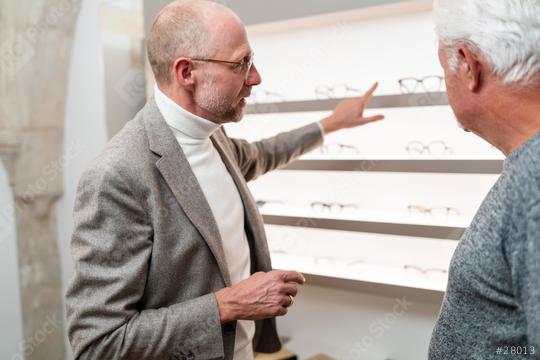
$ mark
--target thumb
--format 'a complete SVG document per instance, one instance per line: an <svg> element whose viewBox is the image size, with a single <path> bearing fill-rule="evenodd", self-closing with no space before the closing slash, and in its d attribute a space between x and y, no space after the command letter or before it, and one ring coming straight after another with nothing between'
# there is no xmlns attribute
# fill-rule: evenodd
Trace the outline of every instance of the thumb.
<svg viewBox="0 0 540 360"><path fill-rule="evenodd" d="M294 282L300 284L304 284L306 281L305 277L300 273L296 271L282 271L282 280L285 282Z"/></svg>
<svg viewBox="0 0 540 360"><path fill-rule="evenodd" d="M386 117L383 115L374 115L376 116L365 117L361 118L361 122L364 124L365 124L382 120Z"/></svg>

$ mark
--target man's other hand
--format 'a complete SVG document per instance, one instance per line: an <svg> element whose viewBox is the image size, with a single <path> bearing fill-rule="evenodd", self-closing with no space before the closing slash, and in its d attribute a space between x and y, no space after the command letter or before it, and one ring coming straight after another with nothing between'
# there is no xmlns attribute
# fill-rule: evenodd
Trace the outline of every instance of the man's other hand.
<svg viewBox="0 0 540 360"><path fill-rule="evenodd" d="M267 273L259 272L233 286L222 289L215 293L219 308L220 316L222 324L235 320L260 320L285 315L287 312L287 307L291 306L298 291L297 285L306 283L303 275L295 271L272 271Z"/></svg>

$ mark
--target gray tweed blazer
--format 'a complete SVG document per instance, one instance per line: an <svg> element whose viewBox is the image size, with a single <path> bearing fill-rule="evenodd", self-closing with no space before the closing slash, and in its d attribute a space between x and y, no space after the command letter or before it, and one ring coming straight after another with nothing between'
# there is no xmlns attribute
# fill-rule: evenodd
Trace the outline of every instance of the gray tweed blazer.
<svg viewBox="0 0 540 360"><path fill-rule="evenodd" d="M152 98L136 117L113 138L102 153L83 174L78 187L74 211L74 230L71 246L75 270L66 294L68 334L76 359L233 359L236 321L221 326L215 291L231 285L218 227L200 186L180 146ZM218 130L211 138L239 191L245 210L245 227L251 252L252 272L272 270L262 219L246 183L269 171L280 167L322 143L322 136L317 123L255 143L229 138L223 129ZM277 335L275 318L256 322L254 349L259 352L276 352L282 347Z"/></svg>

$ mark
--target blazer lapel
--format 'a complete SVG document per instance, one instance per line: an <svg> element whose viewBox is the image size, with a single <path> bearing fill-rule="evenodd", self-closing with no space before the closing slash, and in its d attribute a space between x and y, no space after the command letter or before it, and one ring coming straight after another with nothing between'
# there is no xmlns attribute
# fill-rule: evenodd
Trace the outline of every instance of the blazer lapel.
<svg viewBox="0 0 540 360"><path fill-rule="evenodd" d="M226 287L231 285L230 276L226 262L221 238L218 227L210 207L201 188L181 147L163 118L152 97L145 108L144 113L146 130L148 134L150 150L162 157L155 164L187 216L205 240L214 256L219 267Z"/></svg>
<svg viewBox="0 0 540 360"><path fill-rule="evenodd" d="M232 178L236 185L243 203L244 207L246 223L253 235L252 251L257 261L257 271L269 271L272 269L269 251L265 233L263 221L258 209L245 180L238 166L227 149L226 136L221 129L210 138L221 157Z"/></svg>

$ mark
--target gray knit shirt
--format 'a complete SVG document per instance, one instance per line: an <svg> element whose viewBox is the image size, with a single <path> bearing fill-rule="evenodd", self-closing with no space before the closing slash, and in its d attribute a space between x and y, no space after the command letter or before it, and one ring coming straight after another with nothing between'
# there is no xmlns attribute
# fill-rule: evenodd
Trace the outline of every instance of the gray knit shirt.
<svg viewBox="0 0 540 360"><path fill-rule="evenodd" d="M466 231L455 252L451 263L447 290L439 317L432 336L429 352L429 360L540 359L540 132L510 155L505 162L503 173L482 204L471 225Z"/></svg>

